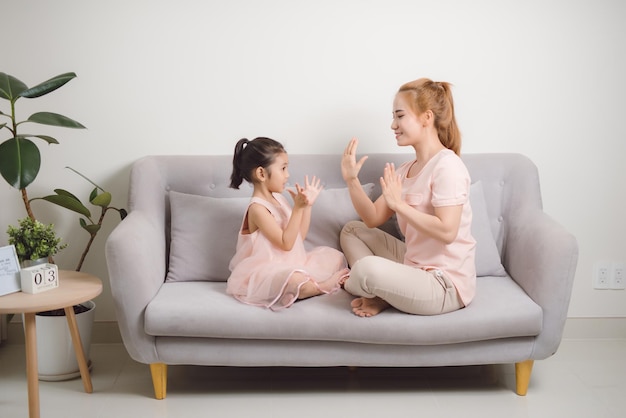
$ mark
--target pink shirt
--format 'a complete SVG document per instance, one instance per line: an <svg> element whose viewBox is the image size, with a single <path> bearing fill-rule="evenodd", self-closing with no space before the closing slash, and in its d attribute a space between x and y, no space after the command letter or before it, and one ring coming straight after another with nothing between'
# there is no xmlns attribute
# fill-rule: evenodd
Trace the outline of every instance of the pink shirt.
<svg viewBox="0 0 626 418"><path fill-rule="evenodd" d="M407 249L404 260L404 264L427 270L439 269L453 282L463 302L467 306L474 297L476 284L475 253L475 241L471 234L472 211L469 201L470 176L462 160L452 150L446 149L438 153L428 161L423 169L415 177L406 177L414 160L403 164L396 170L402 179L402 199L412 207L424 213L434 215L434 207L463 205L462 214L457 237L451 244L446 244L419 232L408 224L406 218L397 214L400 229L404 235Z"/></svg>

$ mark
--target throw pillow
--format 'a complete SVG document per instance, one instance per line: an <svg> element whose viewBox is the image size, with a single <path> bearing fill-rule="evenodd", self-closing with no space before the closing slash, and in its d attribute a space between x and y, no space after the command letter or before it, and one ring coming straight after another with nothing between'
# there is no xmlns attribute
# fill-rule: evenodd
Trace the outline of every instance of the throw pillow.
<svg viewBox="0 0 626 418"><path fill-rule="evenodd" d="M505 276L506 272L501 263L500 255L490 226L489 221L482 183L479 181L472 184L470 188L470 202L472 209L473 217L471 230L472 234L476 241L476 249L475 260L477 276Z"/></svg>
<svg viewBox="0 0 626 418"><path fill-rule="evenodd" d="M234 198L218 198L188 194L171 191L169 195L171 208L171 239L168 276L166 282L201 281L225 281L230 275L228 265L235 252L238 234L244 214L250 200L250 197Z"/></svg>
<svg viewBox="0 0 626 418"><path fill-rule="evenodd" d="M334 248L341 251L340 242L340 232L344 225L350 221L360 219L354 208L347 188L331 188L327 189L323 189L312 207L311 222L305 241L305 248L308 250L320 246L326 246ZM369 183L362 186L370 198L374 189L374 183ZM291 198L287 199L292 202Z"/></svg>

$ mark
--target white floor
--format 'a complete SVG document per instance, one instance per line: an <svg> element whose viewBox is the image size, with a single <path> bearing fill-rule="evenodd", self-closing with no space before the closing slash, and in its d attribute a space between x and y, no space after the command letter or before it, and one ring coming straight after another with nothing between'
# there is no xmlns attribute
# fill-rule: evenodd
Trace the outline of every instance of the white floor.
<svg viewBox="0 0 626 418"><path fill-rule="evenodd" d="M556 356L535 363L528 395L522 398L514 393L514 373L512 365L425 369L359 369L353 372L345 368L312 369L288 368L230 368L171 366L169 370L167 399L159 401L154 399L148 366L132 361L121 344L94 344L91 349L93 394L84 393L81 379L62 382L40 382L41 418L156 417L292 417L296 418L319 417L365 418L370 417L474 417L619 418L626 417L626 340L590 340L564 340ZM2 344L0 348L0 418L28 417L24 354L24 346Z"/></svg>

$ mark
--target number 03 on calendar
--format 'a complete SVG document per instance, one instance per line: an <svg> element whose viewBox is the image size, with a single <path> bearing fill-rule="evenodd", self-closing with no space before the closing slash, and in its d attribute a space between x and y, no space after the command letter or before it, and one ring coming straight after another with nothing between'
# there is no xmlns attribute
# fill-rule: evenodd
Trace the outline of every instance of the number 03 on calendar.
<svg viewBox="0 0 626 418"><path fill-rule="evenodd" d="M57 265L48 263L21 269L20 273L21 277L21 284L22 292L33 294L53 289L59 286L58 269Z"/></svg>

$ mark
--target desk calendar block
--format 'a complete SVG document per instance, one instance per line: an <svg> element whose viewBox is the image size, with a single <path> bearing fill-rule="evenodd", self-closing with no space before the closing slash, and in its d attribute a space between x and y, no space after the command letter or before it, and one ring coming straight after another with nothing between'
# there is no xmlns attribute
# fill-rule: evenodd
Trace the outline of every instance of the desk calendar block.
<svg viewBox="0 0 626 418"><path fill-rule="evenodd" d="M55 264L44 263L46 264L38 265L22 269L20 273L21 277L21 288L24 293L34 294L53 289L59 287L58 268Z"/></svg>

